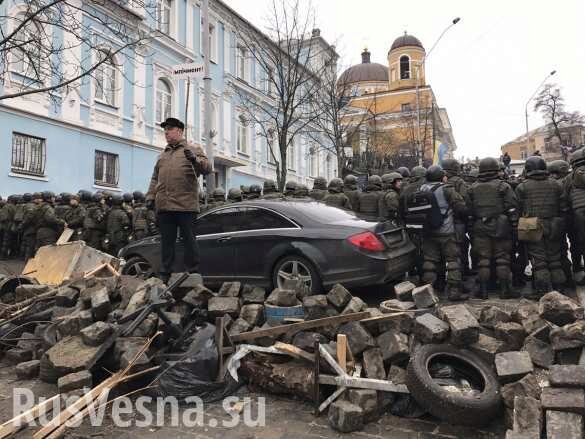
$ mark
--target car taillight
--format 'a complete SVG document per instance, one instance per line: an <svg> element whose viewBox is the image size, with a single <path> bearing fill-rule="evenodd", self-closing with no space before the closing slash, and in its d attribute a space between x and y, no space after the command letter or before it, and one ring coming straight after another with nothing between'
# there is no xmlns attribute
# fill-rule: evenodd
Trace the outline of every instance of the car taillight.
<svg viewBox="0 0 585 439"><path fill-rule="evenodd" d="M351 236L348 239L349 242L360 249L364 250L373 251L382 251L386 248L380 239L376 235L371 232L364 232L359 234Z"/></svg>

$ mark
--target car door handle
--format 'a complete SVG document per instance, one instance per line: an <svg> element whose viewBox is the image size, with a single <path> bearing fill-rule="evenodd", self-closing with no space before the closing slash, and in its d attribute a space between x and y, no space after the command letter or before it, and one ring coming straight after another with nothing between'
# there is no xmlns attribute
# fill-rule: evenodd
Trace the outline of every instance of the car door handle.
<svg viewBox="0 0 585 439"><path fill-rule="evenodd" d="M233 238L230 236L226 237L223 237L218 239L217 241L218 243L222 243L230 241Z"/></svg>

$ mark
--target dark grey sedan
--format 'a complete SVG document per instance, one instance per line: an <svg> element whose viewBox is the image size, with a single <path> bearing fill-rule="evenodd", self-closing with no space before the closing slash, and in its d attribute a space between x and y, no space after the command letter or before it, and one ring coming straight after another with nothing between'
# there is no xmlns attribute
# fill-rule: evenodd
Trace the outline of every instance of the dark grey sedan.
<svg viewBox="0 0 585 439"><path fill-rule="evenodd" d="M356 287L383 284L402 278L414 265L415 249L403 228L388 222L380 223L362 220L351 212L313 201L295 200L255 200L226 205L201 214L195 223L201 263L200 270L206 285L214 286L226 281L239 281L268 288L281 287L286 279L300 279L315 292L326 290L336 283L340 283L347 287ZM124 274L147 275L158 272L160 261L160 236L154 236L130 244L121 250L119 256L125 259ZM177 261L182 261L183 244L180 238L177 242ZM176 271L182 271L182 267L177 266Z"/></svg>

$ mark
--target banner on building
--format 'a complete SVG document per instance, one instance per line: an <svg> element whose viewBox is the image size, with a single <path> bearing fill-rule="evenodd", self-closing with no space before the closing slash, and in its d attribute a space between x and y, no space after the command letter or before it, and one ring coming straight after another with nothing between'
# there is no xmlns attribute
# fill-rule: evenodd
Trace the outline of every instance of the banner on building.
<svg viewBox="0 0 585 439"><path fill-rule="evenodd" d="M443 160L445 159L449 149L447 144L437 140L435 143L433 162L433 165L442 165Z"/></svg>
<svg viewBox="0 0 585 439"><path fill-rule="evenodd" d="M187 64L182 64L173 66L170 71L169 76L176 79L186 79L203 78L204 74L204 68L203 63L189 63Z"/></svg>

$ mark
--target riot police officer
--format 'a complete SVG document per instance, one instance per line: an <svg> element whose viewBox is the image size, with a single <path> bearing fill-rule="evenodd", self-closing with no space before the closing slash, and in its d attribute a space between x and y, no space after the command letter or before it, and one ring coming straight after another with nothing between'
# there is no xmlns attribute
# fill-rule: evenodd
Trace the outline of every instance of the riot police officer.
<svg viewBox="0 0 585 439"><path fill-rule="evenodd" d="M111 207L108 213L106 222L107 226L107 235L104 241L104 248L112 255L117 256L120 249L128 243L128 238L130 234L130 220L127 213L123 207L124 200L122 196L116 194L111 196Z"/></svg>
<svg viewBox="0 0 585 439"><path fill-rule="evenodd" d="M317 201L321 201L328 194L327 181L323 176L319 176L314 179L313 188L309 194L311 198Z"/></svg>
<svg viewBox="0 0 585 439"><path fill-rule="evenodd" d="M351 210L352 208L351 203L349 199L343 192L343 181L339 178L334 178L329 182L328 189L328 194L321 200L326 204L332 206L346 209Z"/></svg>
<svg viewBox="0 0 585 439"><path fill-rule="evenodd" d="M211 195L211 199L208 203L208 209L211 209L222 206L222 205L226 204L226 196L225 191L223 188L219 187L215 189L214 189Z"/></svg>
<svg viewBox="0 0 585 439"><path fill-rule="evenodd" d="M511 259L513 247L512 243L513 237L512 229L517 226L518 213L516 195L510 186L498 178L499 166L498 161L494 158L485 158L480 161L478 181L469 188L467 200L469 210L473 220L473 247L479 258L478 267L478 272L480 284L480 298L488 299L488 285L491 275L492 261L495 265L496 276L500 285L500 298L507 299L513 296L510 284L511 278Z"/></svg>
<svg viewBox="0 0 585 439"><path fill-rule="evenodd" d="M86 210L86 216L83 225L84 230L83 237L84 241L90 246L98 250L102 250L102 243L107 231L107 207L104 194L100 192L97 192L92 195L92 201L88 206Z"/></svg>
<svg viewBox="0 0 585 439"><path fill-rule="evenodd" d="M145 204L145 195L139 191L135 191L133 194L134 203L133 207L132 224L132 240L140 240L148 236L154 235L158 232L156 224L156 216L153 209L148 209Z"/></svg>
<svg viewBox="0 0 585 439"><path fill-rule="evenodd" d="M357 211L363 218L374 221L378 221L379 217L379 201L382 196L382 181L379 175L371 175L368 179L368 183L364 192L360 193L359 200L359 210Z"/></svg>
<svg viewBox="0 0 585 439"><path fill-rule="evenodd" d="M528 256L533 268L533 276L537 298L554 288L561 291L564 286L566 279L561 263L561 239L564 234L564 223L563 216L567 211L566 201L560 184L556 181L549 178L545 161L541 157L533 156L527 159L525 163L526 180L519 184L516 190L520 215L519 232L535 226L536 230L529 239L525 241Z"/></svg>
<svg viewBox="0 0 585 439"><path fill-rule="evenodd" d="M65 221L57 217L54 211L53 206L55 199L54 192L46 191L42 193L43 202L37 209L38 227L36 237L36 249L37 249L43 246L55 244L63 230L67 225Z"/></svg>
<svg viewBox="0 0 585 439"><path fill-rule="evenodd" d="M390 172L392 173L382 175L382 181L383 195L379 201L380 221L392 220L395 221L399 219L400 215L400 194L403 177L399 172Z"/></svg>
<svg viewBox="0 0 585 439"><path fill-rule="evenodd" d="M243 194L241 190L236 188L230 188L228 192L228 202L233 203L243 201Z"/></svg>
<svg viewBox="0 0 585 439"><path fill-rule="evenodd" d="M70 208L66 211L65 211L63 220L66 222L69 228L73 229L74 233L71 239L74 241L82 239L83 233L83 228L85 219L87 212L84 206L80 202L80 196L77 194L67 196L68 200L69 198Z"/></svg>
<svg viewBox="0 0 585 439"><path fill-rule="evenodd" d="M277 190L275 181L274 180L268 179L264 181L263 186L263 192L262 199L280 199L284 196Z"/></svg>
<svg viewBox="0 0 585 439"><path fill-rule="evenodd" d="M360 192L357 185L358 181L356 177L351 174L345 176L343 183L343 189L344 193L348 198L354 212L359 212L359 200Z"/></svg>

